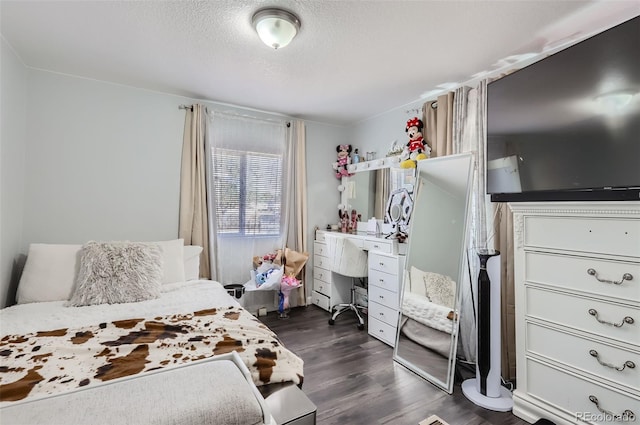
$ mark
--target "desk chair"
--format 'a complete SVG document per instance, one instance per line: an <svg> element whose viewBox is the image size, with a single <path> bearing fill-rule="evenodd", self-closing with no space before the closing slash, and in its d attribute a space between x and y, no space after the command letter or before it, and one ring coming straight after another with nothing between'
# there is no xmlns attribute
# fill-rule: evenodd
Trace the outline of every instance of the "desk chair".
<svg viewBox="0 0 640 425"><path fill-rule="evenodd" d="M344 312L349 311L353 311L356 315L359 323L358 323L357 327L360 331L364 329L364 320L361 314L360 315L360 310L367 308L356 303L356 278L352 278L351 292L350 301L349 303L342 303L332 307L331 311L332 315L328 322L330 326L335 324L335 320L338 316Z"/></svg>
<svg viewBox="0 0 640 425"><path fill-rule="evenodd" d="M351 278L351 289L350 302L338 304L331 308L332 315L328 325L334 325L336 318L342 313L346 311L353 311L356 315L358 319L358 329L364 330L364 320L359 312L365 307L356 304L356 290L355 279L360 278L366 278L368 275L367 252L360 248L347 238L332 234L327 234L326 239L330 260L330 267L331 271Z"/></svg>

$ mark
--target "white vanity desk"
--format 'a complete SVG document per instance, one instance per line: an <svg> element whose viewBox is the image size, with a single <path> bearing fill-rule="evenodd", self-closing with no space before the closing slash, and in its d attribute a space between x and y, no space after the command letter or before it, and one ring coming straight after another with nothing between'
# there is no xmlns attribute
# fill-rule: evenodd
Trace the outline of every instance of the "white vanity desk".
<svg viewBox="0 0 640 425"><path fill-rule="evenodd" d="M407 244L400 244L396 241L364 233L349 233L329 232L333 235L350 239L358 247L368 252L368 333L389 345L394 346L397 326L401 286L405 261L405 253L399 253L399 248L404 248ZM312 303L330 312L332 306L350 301L351 278L332 272L329 268L333 261L329 257L326 241L327 231L317 230L314 245L313 293L312 298Z"/></svg>

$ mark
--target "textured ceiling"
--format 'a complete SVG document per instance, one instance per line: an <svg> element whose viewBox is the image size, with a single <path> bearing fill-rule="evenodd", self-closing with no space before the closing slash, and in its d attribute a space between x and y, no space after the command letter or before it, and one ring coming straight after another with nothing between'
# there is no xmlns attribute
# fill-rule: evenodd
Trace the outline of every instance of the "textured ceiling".
<svg viewBox="0 0 640 425"><path fill-rule="evenodd" d="M112 82L200 99L227 103L329 123L349 124L412 102L443 84L467 82L473 75L508 64L512 55L544 51L555 43L582 36L625 15L631 16L640 12L640 1L608 1L605 10L599 1L293 1L215 0L211 1L1 1L0 5L0 29L3 36L27 66L62 73ZM297 13L302 23L301 31L289 46L275 51L263 45L251 27L251 16L258 9L275 4Z"/></svg>

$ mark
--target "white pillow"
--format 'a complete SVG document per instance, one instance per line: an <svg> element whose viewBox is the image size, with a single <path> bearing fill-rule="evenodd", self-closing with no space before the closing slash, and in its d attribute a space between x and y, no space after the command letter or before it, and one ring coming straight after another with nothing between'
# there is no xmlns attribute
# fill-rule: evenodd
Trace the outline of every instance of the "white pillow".
<svg viewBox="0 0 640 425"><path fill-rule="evenodd" d="M203 250L201 246L190 245L188 246L184 246L184 263L185 279L186 281L193 280L198 280L200 273L200 255Z"/></svg>
<svg viewBox="0 0 640 425"><path fill-rule="evenodd" d="M428 295L425 282L425 272L411 265L410 272L410 292L428 298Z"/></svg>
<svg viewBox="0 0 640 425"><path fill-rule="evenodd" d="M166 284L185 281L184 250L184 239L176 239L176 240L152 242L148 242L158 245L161 249L162 265L163 274L162 279L162 284Z"/></svg>
<svg viewBox="0 0 640 425"><path fill-rule="evenodd" d="M64 244L34 244L30 245L27 258L17 291L16 300L18 304L35 302L62 301L70 299L74 289L74 284L80 264L79 258L82 245Z"/></svg>

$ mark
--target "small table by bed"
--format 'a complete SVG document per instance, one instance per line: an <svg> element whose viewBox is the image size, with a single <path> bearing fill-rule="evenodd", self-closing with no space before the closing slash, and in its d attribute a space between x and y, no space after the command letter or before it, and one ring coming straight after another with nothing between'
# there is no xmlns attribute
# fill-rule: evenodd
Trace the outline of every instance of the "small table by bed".
<svg viewBox="0 0 640 425"><path fill-rule="evenodd" d="M293 385L289 385L267 396L265 400L272 416L278 425L315 425L317 408L297 386Z"/></svg>

